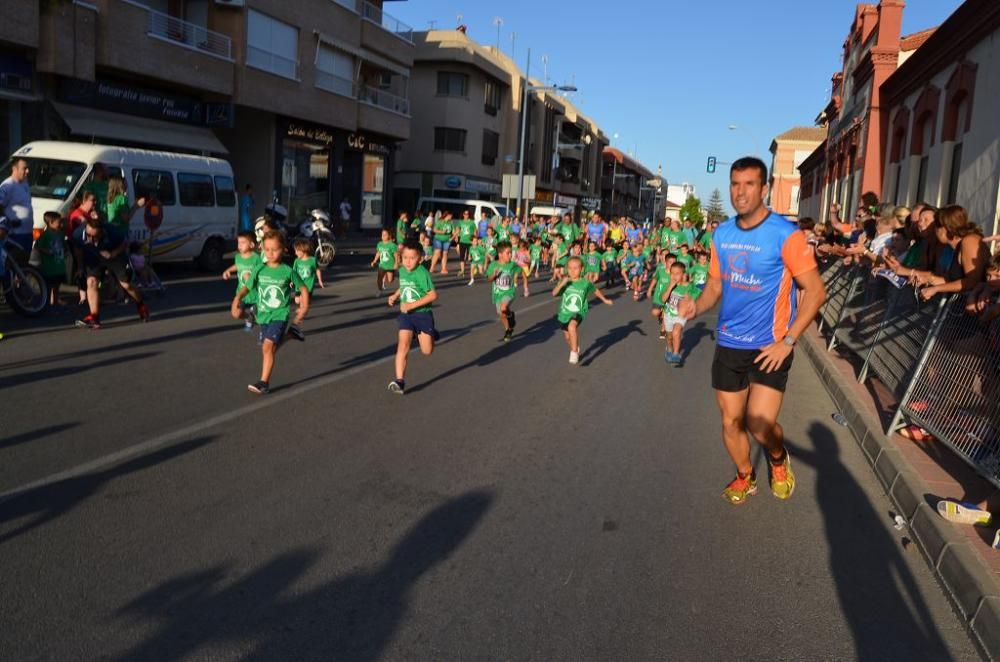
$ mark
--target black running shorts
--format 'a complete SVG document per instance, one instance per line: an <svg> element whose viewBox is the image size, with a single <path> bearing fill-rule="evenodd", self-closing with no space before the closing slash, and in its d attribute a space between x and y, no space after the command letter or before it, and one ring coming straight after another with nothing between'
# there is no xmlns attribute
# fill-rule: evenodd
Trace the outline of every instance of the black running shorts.
<svg viewBox="0 0 1000 662"><path fill-rule="evenodd" d="M729 348L717 345L712 367L712 385L715 390L727 392L738 392L747 389L750 384L758 384L769 387L781 392L785 391L789 371L792 364L794 352L790 354L776 370L769 373L763 372L759 364L754 362L761 350L746 350Z"/></svg>

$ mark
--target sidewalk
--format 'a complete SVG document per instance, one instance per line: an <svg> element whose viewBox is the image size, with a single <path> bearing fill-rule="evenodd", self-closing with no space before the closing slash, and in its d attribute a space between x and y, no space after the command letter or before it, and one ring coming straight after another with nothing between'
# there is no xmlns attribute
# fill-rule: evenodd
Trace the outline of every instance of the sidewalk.
<svg viewBox="0 0 1000 662"><path fill-rule="evenodd" d="M899 512L906 520L913 538L971 631L971 635L990 659L1000 659L1000 552L991 548L995 529L953 525L937 515L936 504L941 498L978 502L987 499L993 512L1000 512L1000 494L993 485L981 477L946 446L936 441L917 443L897 434L887 437L885 432L896 408L892 395L874 379L859 385L852 354L827 353L825 341L812 326L803 337L802 347L824 382L831 396Z"/></svg>

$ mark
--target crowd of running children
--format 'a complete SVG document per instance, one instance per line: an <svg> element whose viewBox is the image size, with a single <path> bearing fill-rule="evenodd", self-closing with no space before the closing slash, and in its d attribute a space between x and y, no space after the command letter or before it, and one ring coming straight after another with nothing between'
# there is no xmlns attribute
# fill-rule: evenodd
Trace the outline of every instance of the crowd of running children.
<svg viewBox="0 0 1000 662"><path fill-rule="evenodd" d="M682 366L681 337L686 321L677 310L684 298L697 299L707 282L711 238L716 222L697 230L691 223L667 222L651 226L625 219L606 221L597 213L580 225L568 215L546 219L532 216L526 224L516 219L483 217L476 222L467 211L457 220L448 212L411 221L405 213L398 219L395 231L383 230L370 266L376 270L376 298L395 288L388 297L388 306L400 305L394 379L387 388L394 393L404 394L407 359L415 337L424 355L431 355L438 337L432 310L438 295L432 277L452 274L474 286L476 279L491 284L491 298L508 343L517 327L513 304L519 291L529 297L531 279L545 275L554 285L552 294L560 299L557 317L569 350L569 363L578 364L580 355L579 328L586 318L592 296L611 306L597 283L609 288L621 282L637 302L649 298L652 316L658 321L660 339L666 341L665 361ZM259 342L263 348L260 380L247 388L254 393L268 393L275 354L286 334L303 341L305 337L299 326L307 311L314 283L323 284L307 239L295 241L296 260L290 267L283 263L284 239L280 232L265 231L259 242L253 233L240 233L235 263L222 275L237 278L237 292L232 304L232 316L243 320L247 331L259 324ZM449 257L458 262L458 269L448 272ZM294 318L290 317L293 299L298 305Z"/></svg>

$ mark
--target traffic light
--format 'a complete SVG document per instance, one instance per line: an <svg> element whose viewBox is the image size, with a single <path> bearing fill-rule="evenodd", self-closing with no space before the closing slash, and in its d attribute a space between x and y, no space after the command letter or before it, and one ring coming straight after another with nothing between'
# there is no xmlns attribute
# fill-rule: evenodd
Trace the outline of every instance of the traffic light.
<svg viewBox="0 0 1000 662"><path fill-rule="evenodd" d="M715 172L716 168L716 161L717 163L716 157L710 156L707 160L707 172L711 174Z"/></svg>

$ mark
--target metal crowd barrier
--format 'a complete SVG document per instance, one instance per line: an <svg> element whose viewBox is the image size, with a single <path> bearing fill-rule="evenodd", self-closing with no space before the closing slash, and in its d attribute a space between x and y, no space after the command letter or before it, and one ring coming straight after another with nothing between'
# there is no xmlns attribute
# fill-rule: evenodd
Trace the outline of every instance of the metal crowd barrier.
<svg viewBox="0 0 1000 662"><path fill-rule="evenodd" d="M900 287L884 277L872 275L870 268L832 264L821 267L829 298L820 313L820 328L829 338L828 351L841 345L863 360L858 379L862 384L873 373L894 395L899 405L887 434L891 434L908 422L919 425L946 444L990 481L1000 487L1000 319L987 325L965 312L965 295L939 296L925 302L910 284Z"/></svg>

